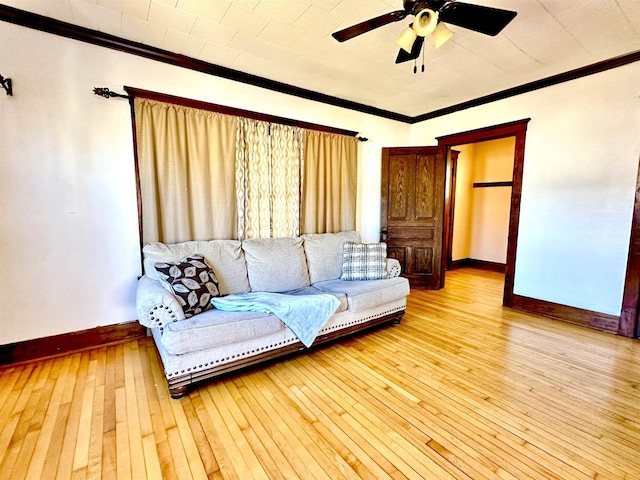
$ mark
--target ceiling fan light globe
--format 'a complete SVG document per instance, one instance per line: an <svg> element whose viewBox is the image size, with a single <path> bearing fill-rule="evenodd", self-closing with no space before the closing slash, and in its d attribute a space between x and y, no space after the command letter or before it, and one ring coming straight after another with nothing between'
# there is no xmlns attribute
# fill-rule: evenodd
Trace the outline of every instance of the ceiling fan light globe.
<svg viewBox="0 0 640 480"><path fill-rule="evenodd" d="M413 29L417 36L425 37L433 32L437 26L438 22L438 12L430 9L423 9L416 14L415 19L413 23Z"/></svg>
<svg viewBox="0 0 640 480"><path fill-rule="evenodd" d="M408 27L396 41L395 43L401 48L408 53L411 53L412 48L417 36L413 28Z"/></svg>
<svg viewBox="0 0 640 480"><path fill-rule="evenodd" d="M451 39L455 32L450 31L444 23L440 22L434 30L432 34L434 41L434 45L436 49L439 48L450 39Z"/></svg>

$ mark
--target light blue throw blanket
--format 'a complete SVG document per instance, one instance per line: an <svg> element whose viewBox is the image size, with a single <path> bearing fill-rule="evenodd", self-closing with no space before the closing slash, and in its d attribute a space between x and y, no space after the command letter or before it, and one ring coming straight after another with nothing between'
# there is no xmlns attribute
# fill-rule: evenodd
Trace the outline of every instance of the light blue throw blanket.
<svg viewBox="0 0 640 480"><path fill-rule="evenodd" d="M329 318L333 315L341 303L335 296L329 294L295 295L261 292L253 292L244 294L234 294L221 297L215 297L211 301L215 308L225 311L249 311L271 313L278 317L300 340L307 347L311 346L316 337Z"/></svg>

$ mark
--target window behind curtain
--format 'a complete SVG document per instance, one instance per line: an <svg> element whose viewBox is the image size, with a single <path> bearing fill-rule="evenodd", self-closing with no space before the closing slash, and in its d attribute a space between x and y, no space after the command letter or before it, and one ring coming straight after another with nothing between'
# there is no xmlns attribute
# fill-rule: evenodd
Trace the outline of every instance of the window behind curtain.
<svg viewBox="0 0 640 480"><path fill-rule="evenodd" d="M323 233L355 229L357 160L357 141L354 137L292 127L137 97L134 101L141 205L142 243L158 241L170 243L192 240L221 239L298 235L302 233Z"/></svg>

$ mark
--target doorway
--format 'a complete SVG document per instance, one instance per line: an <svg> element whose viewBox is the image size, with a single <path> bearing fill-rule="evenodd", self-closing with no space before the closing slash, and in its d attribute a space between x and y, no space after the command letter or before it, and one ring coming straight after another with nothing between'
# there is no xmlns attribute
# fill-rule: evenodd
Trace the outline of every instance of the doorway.
<svg viewBox="0 0 640 480"><path fill-rule="evenodd" d="M514 137L515 141L509 217L505 270L505 281L503 295L503 306L513 307L513 292L515 273L515 266L522 186L526 129L530 119L524 119L517 121L493 126L444 136L437 137L439 147L445 149L450 152L455 146L482 142L510 137ZM444 207L445 211L444 239L443 246L443 258L448 258L450 254L448 250L447 240L451 234L453 226L450 220L453 205L451 195L447 190ZM446 166L448 172L451 167L451 155L447 155L448 162Z"/></svg>
<svg viewBox="0 0 640 480"><path fill-rule="evenodd" d="M506 260L515 142L515 137L511 136L503 138L476 143L455 146L449 155L450 168L447 177L447 190L450 200L449 220L452 228L448 229L446 270L467 266L486 269L504 273Z"/></svg>

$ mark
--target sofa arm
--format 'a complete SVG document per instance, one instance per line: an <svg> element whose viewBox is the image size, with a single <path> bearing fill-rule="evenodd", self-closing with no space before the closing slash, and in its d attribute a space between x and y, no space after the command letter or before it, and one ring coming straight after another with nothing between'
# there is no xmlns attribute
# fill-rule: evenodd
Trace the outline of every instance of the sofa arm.
<svg viewBox="0 0 640 480"><path fill-rule="evenodd" d="M139 323L149 328L162 328L169 323L185 319L185 314L180 304L172 293L168 291L156 280L143 276L139 281L136 294L136 307Z"/></svg>
<svg viewBox="0 0 640 480"><path fill-rule="evenodd" d="M385 258L385 278L391 278L398 277L401 272L401 266L400 262L396 259L390 258Z"/></svg>

